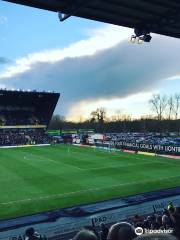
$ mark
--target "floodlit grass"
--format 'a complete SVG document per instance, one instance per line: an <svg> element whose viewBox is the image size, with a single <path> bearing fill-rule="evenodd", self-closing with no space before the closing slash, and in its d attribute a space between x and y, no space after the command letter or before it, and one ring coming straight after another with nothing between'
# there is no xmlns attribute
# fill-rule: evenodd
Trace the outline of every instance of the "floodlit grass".
<svg viewBox="0 0 180 240"><path fill-rule="evenodd" d="M0 219L10 218L70 206L99 201L161 189L180 186L180 161L166 158L116 152L117 153L111 153L90 148L85 148L67 145L57 145L59 146L34 147L7 149L0 149Z"/></svg>

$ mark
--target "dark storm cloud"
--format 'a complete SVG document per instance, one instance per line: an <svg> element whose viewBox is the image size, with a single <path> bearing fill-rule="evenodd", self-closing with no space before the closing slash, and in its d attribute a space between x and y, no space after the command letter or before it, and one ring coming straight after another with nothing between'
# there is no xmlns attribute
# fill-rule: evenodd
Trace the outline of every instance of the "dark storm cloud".
<svg viewBox="0 0 180 240"><path fill-rule="evenodd" d="M0 83L4 84L8 87L29 89L48 90L54 90L61 93L62 104L60 104L61 113L65 114L71 106L83 100L90 100L114 98L122 98L129 95L151 90L155 89L157 85L162 80L175 75L180 74L180 40L169 38L162 36L157 36L152 39L152 42L140 45L129 44L128 42L123 42L107 50L101 51L91 56L86 56L74 58L69 58L53 63L37 63L33 65L30 70L11 78L2 80L1 78Z"/></svg>

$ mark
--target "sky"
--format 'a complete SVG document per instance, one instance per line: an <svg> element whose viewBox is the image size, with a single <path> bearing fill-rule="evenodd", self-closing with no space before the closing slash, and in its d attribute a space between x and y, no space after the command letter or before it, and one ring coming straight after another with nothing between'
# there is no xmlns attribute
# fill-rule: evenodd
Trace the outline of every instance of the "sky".
<svg viewBox="0 0 180 240"><path fill-rule="evenodd" d="M180 92L180 40L160 35L152 34L152 39L150 43L136 44L130 43L129 39L133 33L133 29L126 28L80 18L72 17L63 22L60 22L56 13L14 4L1 1L0 18L0 88L15 89L47 90L60 92L61 97L56 108L55 113L65 116L67 119L76 121L88 118L91 112L101 107L106 108L108 116L119 114L130 114L133 118L137 118L141 116L149 115L151 110L148 102L152 98L153 94L165 94L170 95Z"/></svg>

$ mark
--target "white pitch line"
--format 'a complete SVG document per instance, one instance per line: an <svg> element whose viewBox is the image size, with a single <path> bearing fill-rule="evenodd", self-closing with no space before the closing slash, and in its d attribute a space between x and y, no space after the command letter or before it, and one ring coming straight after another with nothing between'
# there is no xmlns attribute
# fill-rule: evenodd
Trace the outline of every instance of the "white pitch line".
<svg viewBox="0 0 180 240"><path fill-rule="evenodd" d="M136 184L149 183L166 180L175 178L180 177L180 175L176 175L178 176L173 176L156 179L143 181L134 181L120 184L112 185L108 187L104 187L88 189L84 190L76 191L62 194L58 194L46 196L41 196L37 198L30 198L18 200L7 202L0 203L0 205L8 205L22 203L31 202L40 200L55 199L60 199L65 197L74 195L79 194L91 192L103 190L116 188L117 187L123 186Z"/></svg>

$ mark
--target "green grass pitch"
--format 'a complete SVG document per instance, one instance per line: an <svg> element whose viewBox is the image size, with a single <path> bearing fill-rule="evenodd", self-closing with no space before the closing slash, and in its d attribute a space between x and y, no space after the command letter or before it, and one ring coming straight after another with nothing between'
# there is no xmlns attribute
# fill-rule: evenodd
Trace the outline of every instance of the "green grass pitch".
<svg viewBox="0 0 180 240"><path fill-rule="evenodd" d="M93 149L67 145L60 145L56 146L0 149L0 219L4 219L46 211L79 204L90 203L150 191L178 186L180 186L180 161L166 158L124 153L120 152L112 153Z"/></svg>

